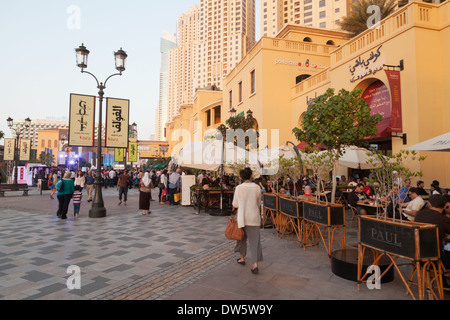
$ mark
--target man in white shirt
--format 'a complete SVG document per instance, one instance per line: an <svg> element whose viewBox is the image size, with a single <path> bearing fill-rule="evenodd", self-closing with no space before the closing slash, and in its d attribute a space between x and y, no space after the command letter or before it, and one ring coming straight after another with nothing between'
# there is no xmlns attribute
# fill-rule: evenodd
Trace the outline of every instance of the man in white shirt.
<svg viewBox="0 0 450 320"><path fill-rule="evenodd" d="M200 173L197 177L197 185L201 185L202 183L203 178L206 176L206 171L204 170L202 170L201 175Z"/></svg>
<svg viewBox="0 0 450 320"><path fill-rule="evenodd" d="M419 194L419 191L415 188L411 188L409 197L412 199L409 203L402 203L401 206L406 209L402 210L403 215L409 220L413 222L414 222L416 214L425 206L425 202Z"/></svg>

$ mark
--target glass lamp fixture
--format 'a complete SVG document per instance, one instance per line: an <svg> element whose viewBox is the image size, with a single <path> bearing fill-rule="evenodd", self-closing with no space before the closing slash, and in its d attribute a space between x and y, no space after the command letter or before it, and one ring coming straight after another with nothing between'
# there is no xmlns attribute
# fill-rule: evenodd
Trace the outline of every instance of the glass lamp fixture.
<svg viewBox="0 0 450 320"><path fill-rule="evenodd" d="M90 52L90 51L86 49L86 48L83 43L79 48L75 49L76 53L76 60L77 66L83 69L87 68L88 60L88 56Z"/></svg>
<svg viewBox="0 0 450 320"><path fill-rule="evenodd" d="M114 53L115 58L115 62L116 68L119 72L121 72L125 71L125 66L126 60L128 56L125 51L122 50L122 48L119 48L121 49Z"/></svg>

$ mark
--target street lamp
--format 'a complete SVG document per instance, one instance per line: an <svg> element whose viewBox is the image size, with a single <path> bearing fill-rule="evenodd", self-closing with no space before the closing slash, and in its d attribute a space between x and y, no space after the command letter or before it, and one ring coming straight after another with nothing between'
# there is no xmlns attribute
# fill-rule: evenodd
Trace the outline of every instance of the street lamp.
<svg viewBox="0 0 450 320"><path fill-rule="evenodd" d="M102 109L104 94L104 89L106 89L106 84L109 79L115 76L121 76L123 71L125 71L125 62L128 55L121 49L114 53L116 69L120 72L110 75L104 82L99 82L96 76L91 73L84 70L88 65L88 58L90 51L82 44L79 48L75 49L76 53L76 65L80 68L82 73L86 73L92 76L96 80L99 91L99 112L97 154L97 167L94 187L95 185L95 194L91 209L89 212L89 218L102 218L106 217L106 210L103 199L102 194L101 165L102 143Z"/></svg>
<svg viewBox="0 0 450 320"><path fill-rule="evenodd" d="M22 134L31 127L31 120L29 117L25 119L25 125L24 127L20 126L21 127L17 126L14 128L14 120L10 117L8 117L7 122L8 127L15 133L16 137L15 141L14 162L14 180L13 184L16 185L18 184L18 178L17 176L18 172L17 167L18 155L20 154L19 145L19 139Z"/></svg>

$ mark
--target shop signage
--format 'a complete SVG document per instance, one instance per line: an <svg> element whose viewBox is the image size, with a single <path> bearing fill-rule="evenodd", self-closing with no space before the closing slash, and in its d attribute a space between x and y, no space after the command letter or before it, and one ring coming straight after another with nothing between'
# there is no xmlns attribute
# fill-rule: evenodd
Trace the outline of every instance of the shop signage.
<svg viewBox="0 0 450 320"><path fill-rule="evenodd" d="M91 147L94 146L95 113L95 106L96 96L89 96L74 94L70 94L69 129L69 146Z"/></svg>
<svg viewBox="0 0 450 320"><path fill-rule="evenodd" d="M309 59L308 59L304 62L291 61L281 60L275 60L275 65L281 64L282 65L286 65L300 67L304 67L312 69L326 69L327 67L325 66L314 64L311 63Z"/></svg>
<svg viewBox="0 0 450 320"><path fill-rule="evenodd" d="M401 133L403 132L402 119L402 103L401 80L401 76L400 71L386 70L385 71L390 85L392 106L391 111L391 120L390 124L391 132Z"/></svg>
<svg viewBox="0 0 450 320"><path fill-rule="evenodd" d="M119 99L107 98L106 125L106 147L111 148L128 148L129 128L129 100Z"/></svg>
<svg viewBox="0 0 450 320"><path fill-rule="evenodd" d="M381 52L382 44L376 51L372 51L367 59L362 59L361 56L356 59L354 63L349 66L351 74L351 78L350 80L352 83L365 78L371 75L374 75L380 71L384 69L385 61L385 54Z"/></svg>

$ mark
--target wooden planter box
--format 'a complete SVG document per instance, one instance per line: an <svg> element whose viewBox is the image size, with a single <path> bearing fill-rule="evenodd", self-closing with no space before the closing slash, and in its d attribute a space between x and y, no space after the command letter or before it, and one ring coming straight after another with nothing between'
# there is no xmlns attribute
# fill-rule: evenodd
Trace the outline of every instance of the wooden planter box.
<svg viewBox="0 0 450 320"><path fill-rule="evenodd" d="M285 234L291 234L295 233L300 242L302 238L302 234L301 221L303 218L303 202L298 200L287 197L279 197L279 210L280 216L278 220L279 231L279 235L281 238Z"/></svg>
<svg viewBox="0 0 450 320"><path fill-rule="evenodd" d="M417 283L419 290L419 299L423 301L426 288L431 296L437 299L443 299L442 276L443 268L440 256L439 231L437 225L410 222L406 221L401 222L397 221L378 219L374 217L362 216L359 219L359 243L358 248L360 258L364 255L366 248L370 249L378 253L378 257L387 256L392 260L391 267L395 267L399 273L403 282L407 288L408 293L415 299L414 295L411 290L412 281L415 274L417 274ZM412 270L408 283L401 273L396 262L397 258L401 258L412 261ZM358 290L360 283L364 282L367 275L365 274L360 261L358 267ZM374 265L377 265L378 260L375 260Z"/></svg>
<svg viewBox="0 0 450 320"><path fill-rule="evenodd" d="M263 228L270 227L277 228L278 209L279 203L279 199L278 195L270 193L267 193L263 194L263 217L262 226Z"/></svg>
<svg viewBox="0 0 450 320"><path fill-rule="evenodd" d="M303 239L305 247L314 244L319 245L318 235L320 236L326 248L328 254L331 260L331 253L333 249L333 241L335 237L338 241L341 249L345 249L346 245L345 226L345 210L344 206L337 204L316 203L314 202L305 201L303 205L303 227L305 235ZM324 236L326 233L328 242L326 242Z"/></svg>

